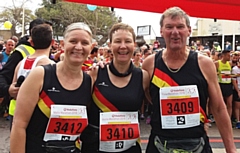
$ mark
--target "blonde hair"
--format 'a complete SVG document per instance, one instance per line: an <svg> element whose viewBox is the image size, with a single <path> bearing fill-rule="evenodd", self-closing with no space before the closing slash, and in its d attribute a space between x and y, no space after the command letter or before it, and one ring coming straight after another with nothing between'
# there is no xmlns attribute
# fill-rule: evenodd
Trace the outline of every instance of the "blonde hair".
<svg viewBox="0 0 240 153"><path fill-rule="evenodd" d="M163 24L163 20L167 17L171 17L172 19L176 17L181 17L185 19L186 20L186 24L189 28L190 26L190 21L189 16L186 14L187 13L180 8L178 7L172 7L164 11L161 17L160 21L160 25L162 28Z"/></svg>
<svg viewBox="0 0 240 153"><path fill-rule="evenodd" d="M75 22L77 23L73 23L68 26L67 26L66 30L65 30L63 35L64 37L65 39L69 33L74 30L85 30L92 38L92 32L89 26L86 24L82 22Z"/></svg>

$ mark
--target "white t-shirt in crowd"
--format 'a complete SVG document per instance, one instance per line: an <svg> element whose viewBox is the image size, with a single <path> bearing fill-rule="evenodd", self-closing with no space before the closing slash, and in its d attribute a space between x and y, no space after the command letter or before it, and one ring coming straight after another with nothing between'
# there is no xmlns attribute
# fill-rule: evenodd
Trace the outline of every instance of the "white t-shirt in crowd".
<svg viewBox="0 0 240 153"><path fill-rule="evenodd" d="M232 69L232 74L240 74L240 68L238 66L234 66ZM239 90L240 88L240 75L239 77L233 78L233 80L237 80L238 88Z"/></svg>

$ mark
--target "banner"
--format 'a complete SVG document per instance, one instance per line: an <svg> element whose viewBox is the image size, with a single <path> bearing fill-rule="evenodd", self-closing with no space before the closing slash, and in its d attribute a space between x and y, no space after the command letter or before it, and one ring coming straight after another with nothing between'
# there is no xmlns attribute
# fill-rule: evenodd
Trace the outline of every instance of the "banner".
<svg viewBox="0 0 240 153"><path fill-rule="evenodd" d="M145 11L159 13L163 13L166 9L170 7L177 6L184 10L184 11L192 17L211 18L221 19L232 20L240 20L239 9L240 11L240 1L238 0L227 0L229 1L223 0L180 0L176 1L172 0L140 0L142 1L136 0L115 0L111 1L101 0L66 0L66 1L86 4L90 4L99 6L103 6L110 7L126 9L135 10Z"/></svg>

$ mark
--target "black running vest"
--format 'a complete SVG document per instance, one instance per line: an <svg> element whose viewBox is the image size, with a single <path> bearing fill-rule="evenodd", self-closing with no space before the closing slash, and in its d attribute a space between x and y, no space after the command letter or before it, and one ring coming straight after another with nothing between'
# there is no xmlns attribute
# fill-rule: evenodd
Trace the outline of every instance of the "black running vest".
<svg viewBox="0 0 240 153"><path fill-rule="evenodd" d="M67 90L63 88L58 79L56 75L56 64L52 65L50 64L42 67L44 67L44 79L43 86L42 90L40 94L40 98L43 99L44 103L49 103L50 101L54 103L54 104L69 105L85 105L85 106L89 104L91 100L91 79L89 75L83 72L83 81L81 85L75 90ZM26 153L45 153L44 148L43 150L42 146L44 143L43 139L49 118L45 115L40 107L38 102L37 106L36 106L29 123L26 132Z"/></svg>
<svg viewBox="0 0 240 153"><path fill-rule="evenodd" d="M203 136L205 134L204 127L202 123L198 126L190 128L182 129L162 129L160 114L159 91L159 87L157 87L153 82L154 73L156 77L156 69L160 70L163 73L157 76L164 81L166 75L167 75L176 82L179 86L184 85L197 85L198 91L199 91L199 95L200 105L204 112L206 112L206 107L208 95L208 85L199 67L198 60L198 54L195 52L190 51L187 61L177 73L173 73L169 71L162 58L162 52L157 53L155 56L154 70L150 85L150 93L152 98L153 106L154 104L152 117L151 119L152 133L157 134L163 137L170 138L194 138Z"/></svg>
<svg viewBox="0 0 240 153"><path fill-rule="evenodd" d="M143 77L142 70L134 67L133 69L131 78L129 82L125 87L119 88L112 84L109 77L107 67L103 68L103 69L99 68L98 73L98 75L94 85L93 92L93 101L90 106L89 117L89 124L96 125L94 126L99 126L99 113L101 112L101 108L99 108L96 104L97 101L103 103L104 106L106 103L110 103L118 109L113 111L138 111L141 107L144 97L143 81ZM107 107L111 110L112 110L112 108L109 104Z"/></svg>

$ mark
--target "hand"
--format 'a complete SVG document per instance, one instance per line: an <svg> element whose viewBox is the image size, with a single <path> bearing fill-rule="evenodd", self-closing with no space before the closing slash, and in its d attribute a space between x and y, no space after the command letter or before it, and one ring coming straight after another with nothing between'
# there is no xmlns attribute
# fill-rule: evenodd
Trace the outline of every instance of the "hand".
<svg viewBox="0 0 240 153"><path fill-rule="evenodd" d="M99 61L97 64L97 66L101 66L99 67L103 68L105 67L105 63L103 61Z"/></svg>
<svg viewBox="0 0 240 153"><path fill-rule="evenodd" d="M238 90L238 96L240 99L240 90Z"/></svg>
<svg viewBox="0 0 240 153"><path fill-rule="evenodd" d="M204 129L206 132L207 134L208 132L208 130L210 126L210 123L204 123Z"/></svg>
<svg viewBox="0 0 240 153"><path fill-rule="evenodd" d="M102 68L103 68L105 67L105 63L102 61L97 62L99 63L93 63L91 67L90 66L88 70L91 70L89 71L96 69L97 67L98 66Z"/></svg>
<svg viewBox="0 0 240 153"><path fill-rule="evenodd" d="M15 82L11 84L8 91L10 96L14 98L15 99L16 99L19 89L19 87L15 87L16 83L17 82Z"/></svg>
<svg viewBox="0 0 240 153"><path fill-rule="evenodd" d="M57 51L54 55L54 60L56 60L56 62L59 58L62 52L61 51Z"/></svg>

